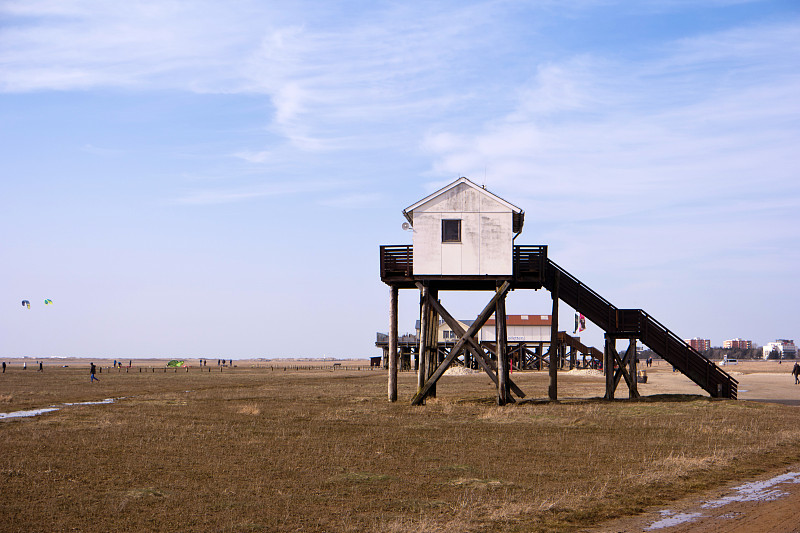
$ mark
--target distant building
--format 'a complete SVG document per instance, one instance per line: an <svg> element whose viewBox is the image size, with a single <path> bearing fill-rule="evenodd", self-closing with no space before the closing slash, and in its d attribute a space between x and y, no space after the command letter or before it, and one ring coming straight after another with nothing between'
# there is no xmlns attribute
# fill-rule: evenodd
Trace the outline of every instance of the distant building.
<svg viewBox="0 0 800 533"><path fill-rule="evenodd" d="M684 341L691 346L691 347L699 352L702 352L711 348L711 343L709 339L694 338L690 339Z"/></svg>
<svg viewBox="0 0 800 533"><path fill-rule="evenodd" d="M752 349L752 341L748 340L744 340L739 338L735 338L737 339L725 340L723 343L723 348L728 349Z"/></svg>
<svg viewBox="0 0 800 533"><path fill-rule="evenodd" d="M777 352L780 359L795 359L797 355L797 349L793 340L785 339L778 339L774 342L769 343L762 347L763 353L763 358L768 359L773 352Z"/></svg>
<svg viewBox="0 0 800 533"><path fill-rule="evenodd" d="M507 341L512 342L550 342L551 323L552 315L540 315L507 315ZM492 316L478 332L478 342L495 342L495 320ZM459 336L441 319L438 330L438 342L455 342ZM458 320L460 326L466 331L472 324L474 320ZM420 323L417 319L415 326L418 337L420 328Z"/></svg>
<svg viewBox="0 0 800 533"><path fill-rule="evenodd" d="M507 340L510 342L550 342L551 327L552 315L507 315L506 321L507 327ZM490 318L480 332L480 339L483 341L495 342L495 318Z"/></svg>

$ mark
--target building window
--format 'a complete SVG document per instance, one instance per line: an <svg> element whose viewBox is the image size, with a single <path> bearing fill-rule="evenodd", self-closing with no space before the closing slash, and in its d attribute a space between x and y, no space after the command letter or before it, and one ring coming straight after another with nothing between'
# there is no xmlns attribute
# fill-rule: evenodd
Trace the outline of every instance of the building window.
<svg viewBox="0 0 800 533"><path fill-rule="evenodd" d="M461 242L461 219L442 219L442 242Z"/></svg>

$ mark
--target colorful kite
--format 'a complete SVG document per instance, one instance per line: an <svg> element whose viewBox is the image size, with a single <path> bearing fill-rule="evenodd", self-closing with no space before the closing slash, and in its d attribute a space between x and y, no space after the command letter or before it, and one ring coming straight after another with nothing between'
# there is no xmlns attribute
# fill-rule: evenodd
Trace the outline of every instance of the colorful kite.
<svg viewBox="0 0 800 533"><path fill-rule="evenodd" d="M53 303L51 299L45 299L44 302L45 305L48 305Z"/></svg>
<svg viewBox="0 0 800 533"><path fill-rule="evenodd" d="M20 303L22 303L22 306L27 306L28 309L30 309L30 302L28 300L24 300Z"/></svg>

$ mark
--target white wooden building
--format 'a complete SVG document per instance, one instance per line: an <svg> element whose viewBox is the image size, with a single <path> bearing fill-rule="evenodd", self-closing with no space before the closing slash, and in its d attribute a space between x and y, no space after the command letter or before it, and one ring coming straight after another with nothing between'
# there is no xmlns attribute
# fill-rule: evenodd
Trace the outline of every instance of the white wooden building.
<svg viewBox="0 0 800 533"><path fill-rule="evenodd" d="M524 211L463 177L405 209L403 213L413 228L413 273L418 276L508 276L512 274L512 261L513 239L522 231Z"/></svg>

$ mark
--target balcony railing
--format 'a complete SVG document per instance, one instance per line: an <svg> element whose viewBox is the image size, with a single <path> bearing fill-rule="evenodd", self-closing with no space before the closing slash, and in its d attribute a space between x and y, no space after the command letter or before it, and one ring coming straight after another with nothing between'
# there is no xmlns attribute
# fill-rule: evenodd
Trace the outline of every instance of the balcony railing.
<svg viewBox="0 0 800 533"><path fill-rule="evenodd" d="M547 245L515 245L513 249L513 276L516 281L537 281L543 279L547 257ZM382 279L403 278L413 278L413 246L407 245L381 245L380 250L380 269Z"/></svg>
<svg viewBox="0 0 800 533"><path fill-rule="evenodd" d="M381 279L401 277L410 278L413 276L413 246L402 246L382 245L380 248L380 255Z"/></svg>

